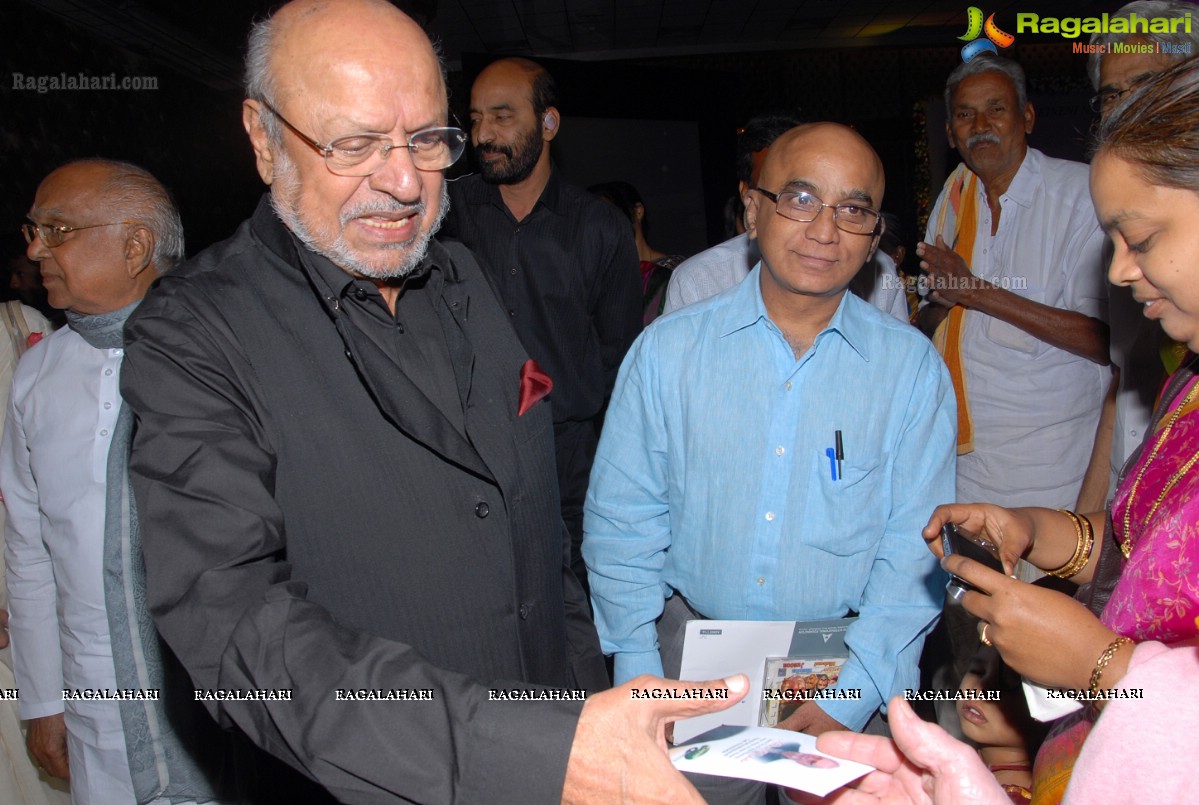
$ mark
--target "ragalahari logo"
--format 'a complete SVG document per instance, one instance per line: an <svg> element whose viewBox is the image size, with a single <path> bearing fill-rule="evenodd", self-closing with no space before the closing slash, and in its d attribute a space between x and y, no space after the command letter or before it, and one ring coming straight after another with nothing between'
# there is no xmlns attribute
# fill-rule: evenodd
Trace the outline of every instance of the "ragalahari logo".
<svg viewBox="0 0 1199 805"><path fill-rule="evenodd" d="M1001 30L994 22L994 14L987 16L984 24L984 14L980 8L972 6L967 9L968 19L966 34L957 38L968 43L962 49L961 54L964 62L968 62L984 52L998 53L997 47L1002 48L1010 47L1015 42L1015 37ZM979 38L985 33L986 38Z"/></svg>

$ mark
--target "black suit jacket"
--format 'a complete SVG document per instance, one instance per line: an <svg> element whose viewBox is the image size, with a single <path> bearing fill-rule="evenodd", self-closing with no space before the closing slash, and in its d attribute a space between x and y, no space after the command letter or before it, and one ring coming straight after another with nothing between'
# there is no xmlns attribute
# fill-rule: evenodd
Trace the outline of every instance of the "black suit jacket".
<svg viewBox="0 0 1199 805"><path fill-rule="evenodd" d="M490 701L488 687L513 685L595 689L605 684L598 646L577 582L566 567L568 548L558 510L549 404L542 402L518 417L520 369L527 357L475 263L464 247L432 245L428 259L443 276L436 308L457 373L454 381L463 399L463 434L367 339L355 332L313 265L265 201L237 233L160 280L128 325L121 391L139 419L130 468L141 515L149 600L158 628L200 689L291 689L291 702L210 702L209 709L224 723L235 723L255 743L349 802L557 802L580 703ZM432 690L433 701L340 701L338 690Z"/></svg>

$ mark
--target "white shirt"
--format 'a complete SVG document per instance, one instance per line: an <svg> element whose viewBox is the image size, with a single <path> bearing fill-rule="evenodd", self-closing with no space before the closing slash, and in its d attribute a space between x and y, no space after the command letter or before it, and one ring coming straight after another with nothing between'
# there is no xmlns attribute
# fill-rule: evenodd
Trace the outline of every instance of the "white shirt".
<svg viewBox="0 0 1199 805"><path fill-rule="evenodd" d="M9 394L12 386L12 378L19 358L17 342L24 337L18 332L10 334L0 332L0 429L3 425L3 418L8 409ZM21 309L30 334L37 333L44 337L48 337L54 328L38 310L22 304ZM7 607L7 592L2 552L0 545L0 607ZM0 660L11 666L11 662L7 659L8 651L4 650L0 655ZM4 509L0 507L0 529L3 528L5 514Z"/></svg>
<svg viewBox="0 0 1199 805"><path fill-rule="evenodd" d="M871 305L905 323L910 322L905 283L899 275L894 259L881 250L877 250L871 259L866 263L850 287Z"/></svg>
<svg viewBox="0 0 1199 805"><path fill-rule="evenodd" d="M968 397L975 430L974 451L958 457L957 499L964 502L984 501L1006 506L1073 507L1089 460L1101 406L1110 378L1110 369L1047 344L1011 324L977 311L966 311L962 344ZM1106 273L1102 253L1104 239L1090 197L1086 164L1053 159L1030 147L1000 204L1002 212L997 233L991 237L992 221L983 186L979 183L977 235L970 267L975 275L1034 301L1107 321L1108 309ZM930 217L926 240L932 244L946 194L941 193ZM953 213L949 213L941 236L952 243Z"/></svg>
<svg viewBox="0 0 1199 805"><path fill-rule="evenodd" d="M746 277L761 258L756 240L751 240L745 232L728 240L690 257L675 268L668 283L663 312L668 313L678 308L715 295L737 284Z"/></svg>
<svg viewBox="0 0 1199 805"><path fill-rule="evenodd" d="M133 802L118 702L63 701L63 689L116 688L102 580L106 474L109 447L120 406L119 375L123 349L94 349L72 330L64 327L28 351L17 366L0 453L0 484L8 510L5 549L11 613L10 630L22 718L29 719L65 712L74 803Z"/></svg>

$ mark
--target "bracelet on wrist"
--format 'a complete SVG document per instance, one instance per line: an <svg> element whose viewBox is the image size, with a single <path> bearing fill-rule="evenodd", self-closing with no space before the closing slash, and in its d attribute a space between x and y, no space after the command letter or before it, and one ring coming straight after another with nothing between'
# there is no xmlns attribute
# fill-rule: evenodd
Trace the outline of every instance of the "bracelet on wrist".
<svg viewBox="0 0 1199 805"><path fill-rule="evenodd" d="M1064 579L1068 579L1078 574L1089 562L1094 544L1094 529L1088 519L1074 512L1060 508L1058 511L1068 517L1074 526L1076 537L1076 544L1074 552L1069 560L1058 568L1044 571L1049 575Z"/></svg>
<svg viewBox="0 0 1199 805"><path fill-rule="evenodd" d="M1090 678L1089 693L1094 697L1098 692L1102 675L1116 653L1123 645L1132 645L1133 641L1127 637L1121 636L1111 642L1100 656L1097 661Z"/></svg>

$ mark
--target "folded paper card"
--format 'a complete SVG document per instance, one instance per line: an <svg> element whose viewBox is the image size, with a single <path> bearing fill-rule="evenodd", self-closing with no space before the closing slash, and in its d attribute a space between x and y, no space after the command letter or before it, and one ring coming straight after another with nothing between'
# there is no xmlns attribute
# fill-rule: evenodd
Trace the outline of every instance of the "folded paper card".
<svg viewBox="0 0 1199 805"><path fill-rule="evenodd" d="M823 796L873 770L871 766L833 757L815 750L816 738L807 734L772 728L732 726L720 726L671 749L670 754L673 763L680 771L756 780Z"/></svg>

